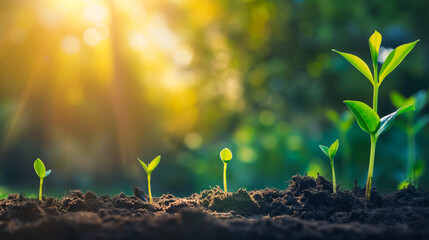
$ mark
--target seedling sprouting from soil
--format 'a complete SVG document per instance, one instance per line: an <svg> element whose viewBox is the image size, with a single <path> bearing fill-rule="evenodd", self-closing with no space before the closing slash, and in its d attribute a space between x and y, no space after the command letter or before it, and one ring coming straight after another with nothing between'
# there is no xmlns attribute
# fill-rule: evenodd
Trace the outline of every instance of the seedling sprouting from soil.
<svg viewBox="0 0 429 240"><path fill-rule="evenodd" d="M422 130L425 125L429 122L429 115L425 115L418 118L417 117L418 114L427 103L427 92L422 90L412 96L408 98L406 98L401 94L397 92L392 92L390 96L392 102L395 107L400 106L411 104L415 104L416 111L412 112L406 114L406 123L402 125L397 124L403 132L407 135L407 168L405 180L399 184L398 188L401 189L407 186L410 182L417 183L416 180L423 174L424 166L424 161L421 160L417 161L416 156L416 147L415 140L416 134Z"/></svg>
<svg viewBox="0 0 429 240"><path fill-rule="evenodd" d="M370 198L371 187L375 157L376 143L379 136L390 128L397 116L409 111L414 110L414 105L410 105L399 108L398 110L380 119L377 113L378 103L378 92L381 84L388 74L390 74L402 61L413 48L419 40L399 46L390 53L384 62L380 71L378 71L378 55L382 38L381 34L375 31L369 40L369 46L373 64L373 70L374 74L372 74L367 64L358 57L348 53L345 53L333 50L341 55L369 79L373 86L373 106L372 108L362 102L356 101L344 101L347 105L354 115L360 127L366 132L370 134L371 147L367 182L366 185L366 199Z"/></svg>
<svg viewBox="0 0 429 240"><path fill-rule="evenodd" d="M334 164L334 158L337 152L339 145L339 143L338 138L329 148L323 145L319 145L320 148L330 160L331 167L332 173L333 189L333 193L336 193L336 180Z"/></svg>
<svg viewBox="0 0 429 240"><path fill-rule="evenodd" d="M224 148L220 153L220 157L224 164L223 180L224 184L224 191L226 194L227 190L227 180L226 176L227 164L232 158L232 153L228 148Z"/></svg>
<svg viewBox="0 0 429 240"><path fill-rule="evenodd" d="M338 134L339 134L339 138L342 142L342 149L340 153L342 153L344 165L348 165L349 162L350 164L351 158L350 143L347 140L347 135L349 131L350 130L354 120L353 114L349 111L345 111L341 114L337 113L335 110L329 109L325 111L325 115L333 124L337 130ZM346 167L346 168L341 171L349 171L352 169L348 167ZM351 173L346 173L347 176Z"/></svg>
<svg viewBox="0 0 429 240"><path fill-rule="evenodd" d="M156 158L151 161L149 165L147 165L142 161L138 158L138 160L146 172L147 173L148 187L148 191L150 202L151 205L153 203L151 191L151 182L150 184L151 179L151 175L152 171L156 168L160 161L161 157L160 155L156 157Z"/></svg>
<svg viewBox="0 0 429 240"><path fill-rule="evenodd" d="M42 190L44 178L50 175L51 171L51 170L46 171L46 169L44 163L38 158L34 163L34 168L36 173L39 177L40 178L39 195L39 199L41 202L42 198Z"/></svg>

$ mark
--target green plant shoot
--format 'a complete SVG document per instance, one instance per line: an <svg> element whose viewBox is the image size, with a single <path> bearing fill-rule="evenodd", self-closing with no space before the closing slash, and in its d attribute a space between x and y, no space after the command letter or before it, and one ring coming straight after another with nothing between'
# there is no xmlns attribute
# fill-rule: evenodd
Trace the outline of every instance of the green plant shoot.
<svg viewBox="0 0 429 240"><path fill-rule="evenodd" d="M226 176L227 164L232 158L233 157L232 153L228 148L224 148L220 153L220 157L222 161L224 164L223 178L224 186L224 192L227 193L227 180Z"/></svg>
<svg viewBox="0 0 429 240"><path fill-rule="evenodd" d="M147 173L148 187L148 191L150 202L150 204L153 204L152 196L151 191L151 175L152 171L156 168L160 161L161 157L160 155L151 161L149 165L147 165L142 161L138 158L138 160L146 172Z"/></svg>
<svg viewBox="0 0 429 240"><path fill-rule="evenodd" d="M377 113L378 105L378 97L379 87L388 74L389 74L397 67L413 48L419 40L399 46L390 53L382 65L381 70L378 72L378 56L382 38L381 34L375 31L369 40L369 45L373 67L373 75L371 72L367 64L358 57L348 53L345 53L334 50L347 60L365 76L373 84L373 104L372 108L364 103L356 101L344 101L347 105L354 115L359 125L362 129L370 134L371 147L367 182L366 185L366 198L370 199L371 185L374 165L376 144L379 136L390 128L397 116L409 111L414 110L414 105L411 105L400 108L396 111L380 119Z"/></svg>
<svg viewBox="0 0 429 240"><path fill-rule="evenodd" d="M398 187L400 189L405 188L411 181L415 186L417 183L417 179L423 175L424 169L424 163L421 159L417 160L416 151L415 137L423 128L429 121L429 116L428 114L418 117L418 114L427 103L427 91L421 90L413 95L406 99L401 93L395 91L390 94L390 98L392 102L395 107L400 106L411 104L415 105L416 110L412 112L406 114L405 124L399 125L398 123L399 128L406 134L407 138L407 168L405 178L400 183Z"/></svg>
<svg viewBox="0 0 429 240"><path fill-rule="evenodd" d="M337 152L339 145L339 140L337 139L329 148L323 145L319 145L320 148L323 152L330 160L331 167L332 173L333 189L333 193L336 193L336 178L334 164L334 158Z"/></svg>
<svg viewBox="0 0 429 240"><path fill-rule="evenodd" d="M342 143L342 150L339 152L342 154L342 158L344 169L340 170L346 175L350 175L352 170L350 167L346 167L351 161L351 148L349 143L347 140L348 131L349 132L354 121L354 115L349 111L345 111L340 114L335 111L336 110L330 109L325 110L325 116L332 122L337 131L339 135L339 139Z"/></svg>
<svg viewBox="0 0 429 240"><path fill-rule="evenodd" d="M42 190L44 178L45 178L51 174L51 170L46 171L46 169L44 163L38 158L34 163L34 168L36 173L39 177L40 178L39 195L39 199L41 202L42 198Z"/></svg>

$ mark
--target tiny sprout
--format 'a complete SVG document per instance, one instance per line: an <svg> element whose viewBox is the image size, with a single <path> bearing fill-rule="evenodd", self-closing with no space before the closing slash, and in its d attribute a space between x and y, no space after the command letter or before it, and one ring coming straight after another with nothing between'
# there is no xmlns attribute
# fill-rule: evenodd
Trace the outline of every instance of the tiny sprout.
<svg viewBox="0 0 429 240"><path fill-rule="evenodd" d="M226 194L227 190L227 182L226 177L227 163L233 158L232 153L228 148L224 148L220 153L220 157L224 164L223 183L224 181L224 191Z"/></svg>
<svg viewBox="0 0 429 240"><path fill-rule="evenodd" d="M152 196L151 191L151 184L150 186L151 175L152 171L156 168L160 161L161 157L160 155L151 161L149 165L147 165L142 161L138 158L138 160L146 172L147 173L148 187L148 191L150 202L150 204L153 204Z"/></svg>
<svg viewBox="0 0 429 240"><path fill-rule="evenodd" d="M339 145L339 143L338 138L329 148L323 145L319 145L320 148L324 153L330 160L331 167L332 171L333 189L333 193L336 193L336 181L334 163L334 158L337 152Z"/></svg>
<svg viewBox="0 0 429 240"><path fill-rule="evenodd" d="M44 178L50 175L51 171L51 170L46 171L46 169L44 163L38 158L34 163L34 167L36 174L40 177L39 197L40 202L42 199L42 190L43 182Z"/></svg>

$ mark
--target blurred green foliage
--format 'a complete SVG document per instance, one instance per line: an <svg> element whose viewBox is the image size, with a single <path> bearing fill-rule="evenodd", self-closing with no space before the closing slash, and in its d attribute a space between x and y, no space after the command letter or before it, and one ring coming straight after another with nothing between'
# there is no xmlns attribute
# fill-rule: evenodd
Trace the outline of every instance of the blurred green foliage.
<svg viewBox="0 0 429 240"><path fill-rule="evenodd" d="M38 155L57 173L45 186L46 195L61 195L69 189L93 190L98 193L131 193L133 187L145 185L144 175L134 158L146 159L156 154L163 154L163 168L158 171L153 187L155 196L166 192L184 195L222 184L222 166L218 155L223 146L229 146L237 160L228 165L228 180L230 192L242 187L250 189L270 187L285 188L290 177L297 173L330 176L329 164L321 155L317 144L340 139L342 146L336 159L338 184L343 188L353 188L355 178L361 186L365 183L369 151L369 142L349 116L339 117L332 113L346 111L343 99L359 99L371 104L372 84L338 55L329 50L333 48L360 54L364 61L370 61L367 39L376 29L383 34L383 47L389 48L421 38L418 51L413 52L383 84L379 97L380 115L392 112L394 108L388 98L393 88L406 96L428 87L427 80L429 76L428 61L429 17L426 11L429 4L424 1L393 1L257 0L127 1L93 2L104 5L110 14L106 24L110 30L110 38L93 47L81 39L85 29L92 26L77 27L82 12L68 6L69 16L55 18L52 1L29 1L19 0L0 4L0 124L0 184L16 191L33 192L34 178L30 162ZM382 191L393 190L406 175L407 155L406 140L401 131L393 128L378 145L373 184ZM153 46L140 51L142 34L127 40L129 29L142 29L147 27L156 34L180 40L184 48L155 51ZM61 53L60 41L70 34L78 36L81 49L72 58ZM426 149L429 133L426 127L416 138L416 154L426 163L429 153ZM120 3L140 4L125 11ZM429 182L428 173L419 179L423 186ZM62 24L47 25L54 18ZM189 54L189 48L192 53L191 61L185 61ZM155 43L163 44L164 38L156 39ZM133 10L142 8L142 12L134 14ZM73 14L77 19L66 20ZM151 18L155 27L150 28ZM146 15L146 20L137 19Z"/></svg>

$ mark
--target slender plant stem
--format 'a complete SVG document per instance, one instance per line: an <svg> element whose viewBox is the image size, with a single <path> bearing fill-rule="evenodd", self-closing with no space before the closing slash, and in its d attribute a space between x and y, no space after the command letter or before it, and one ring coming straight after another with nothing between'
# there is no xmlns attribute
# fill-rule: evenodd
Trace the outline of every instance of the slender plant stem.
<svg viewBox="0 0 429 240"><path fill-rule="evenodd" d="M43 178L40 178L39 194L39 200L42 201L42 190L43 182Z"/></svg>
<svg viewBox="0 0 429 240"><path fill-rule="evenodd" d="M227 182L226 175L227 167L227 163L224 163L224 170L223 175L224 189L225 194L227 191Z"/></svg>
<svg viewBox="0 0 429 240"><path fill-rule="evenodd" d="M376 138L375 134L370 134L371 140L370 160L369 164L368 175L366 186L366 190L365 195L368 200L370 199L371 189L372 180L373 176L374 164L375 158L375 154L377 138Z"/></svg>
<svg viewBox="0 0 429 240"><path fill-rule="evenodd" d="M337 187L336 182L336 178L334 166L334 162L332 158L331 161L331 167L332 171L333 187L333 193L336 193L336 185Z"/></svg>
<svg viewBox="0 0 429 240"><path fill-rule="evenodd" d="M408 150L407 153L408 161L406 181L409 181L411 178L415 185L416 178L415 180L415 169L416 161L415 136L415 132L413 127L412 124L413 121L412 114L408 114L407 129L407 146Z"/></svg>
<svg viewBox="0 0 429 240"><path fill-rule="evenodd" d="M151 205L153 203L151 191L151 184L150 182L151 178L151 174L147 174L148 186L148 191L150 202Z"/></svg>
<svg viewBox="0 0 429 240"><path fill-rule="evenodd" d="M374 63L374 84L373 101L373 109L377 114L378 106L378 93L379 89L378 74L377 63Z"/></svg>

